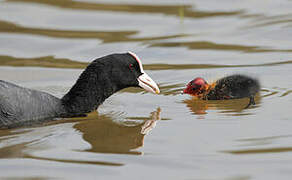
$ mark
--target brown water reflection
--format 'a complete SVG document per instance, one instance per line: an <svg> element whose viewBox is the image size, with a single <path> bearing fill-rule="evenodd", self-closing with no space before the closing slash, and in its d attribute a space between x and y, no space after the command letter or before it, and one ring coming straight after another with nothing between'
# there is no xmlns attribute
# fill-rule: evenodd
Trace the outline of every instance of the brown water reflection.
<svg viewBox="0 0 292 180"><path fill-rule="evenodd" d="M157 121L161 119L161 110L159 107L157 110L151 113L149 117L129 117L128 120L121 120L115 121L110 117L106 115L99 115L95 112L89 114L88 118L75 118L47 123L49 128L55 124L76 122L77 123L72 127L82 134L82 138L91 145L91 148L85 151L100 153L109 153L128 154L139 155L143 153L136 149L143 146L144 142L144 138L155 126ZM40 141L46 137L48 137L56 132L51 132L44 126L43 133L38 133L38 128L33 128L27 131L25 131L13 132L10 130L5 130L1 131L0 142L0 158L27 158L31 159L44 160L67 163L86 164L116 166L121 166L124 164L119 163L92 160L84 160L64 159L41 156L36 156L29 154L32 152L42 150L42 147L47 147L44 143L39 150L38 143L33 143ZM39 137L35 136L30 138L33 134L39 134ZM11 145L5 146L5 144L13 143ZM58 146L56 143L52 146ZM31 149L28 152L27 149ZM48 140L48 145L50 144Z"/></svg>
<svg viewBox="0 0 292 180"><path fill-rule="evenodd" d="M191 5L149 5L127 4L116 4L112 3L108 4L88 2L84 2L68 0L6 0L6 2L12 2L33 3L44 4L62 8L66 8L80 10L84 10L107 11L124 12L133 13L150 13L148 14L157 13L161 13L167 15L172 15L179 16L182 10L184 17L197 18L201 18L217 16L228 16L239 15L243 13L242 11L223 11L213 12L207 11L193 10Z"/></svg>
<svg viewBox="0 0 292 180"><path fill-rule="evenodd" d="M273 52L292 52L292 50L290 49L284 50L270 49L265 47L253 46L248 46L232 44L220 44L211 42L203 41L197 41L195 42L169 42L155 43L151 44L151 47L186 47L190 49L201 50L213 50L232 51L238 51L254 53Z"/></svg>
<svg viewBox="0 0 292 180"><path fill-rule="evenodd" d="M6 147L0 148L0 158L16 158L16 157L20 158L24 158L25 156L22 151L24 148L25 150L25 148L28 143L22 143L20 144L14 145Z"/></svg>
<svg viewBox="0 0 292 180"><path fill-rule="evenodd" d="M50 29L32 28L24 27L9 22L3 21L0 20L0 32L7 33L20 34L39 35L57 38L79 38L77 39L84 38L90 39L94 38L102 40L103 43L122 42L140 42L154 40L160 40L188 36L183 34L167 36L138 38L130 37L136 34L138 34L138 31L88 31L58 30Z"/></svg>
<svg viewBox="0 0 292 180"><path fill-rule="evenodd" d="M253 149L249 149L237 150L223 151L221 152L227 153L240 155L249 154L254 154L271 153L277 153L286 152L290 152L292 151L292 147L280 147L278 148L265 148L259 149L261 148Z"/></svg>
<svg viewBox="0 0 292 180"><path fill-rule="evenodd" d="M206 114L207 114L208 110L216 110L220 113L231 114L229 115L235 116L250 115L250 113L247 113L243 111L246 110L246 107L249 102L249 98L238 99L226 100L201 100L193 98L190 98L183 101L193 114L199 115ZM261 101L261 96L257 95L255 98L256 105L254 106L249 107L251 108L255 108L260 107Z"/></svg>
<svg viewBox="0 0 292 180"><path fill-rule="evenodd" d="M257 18L257 21L253 21L248 27L248 28L252 28L268 26L277 25L286 25L283 27L291 27L292 23L292 18L291 14L287 14L285 15L281 15L271 16L265 17L267 16Z"/></svg>
<svg viewBox="0 0 292 180"><path fill-rule="evenodd" d="M39 157L27 155L24 157L22 158L29 158L39 160L52 161L56 162L69 163L84 164L91 165L95 165L112 166L122 166L125 164L120 163L116 163L105 161L99 161L93 160L95 161L87 160L89 161L83 160L79 160L65 159L53 158Z"/></svg>
<svg viewBox="0 0 292 180"><path fill-rule="evenodd" d="M32 67L43 67L66 68L74 68L83 69L89 64L86 62L81 62L68 59L64 58L57 58L53 56L48 56L33 58L26 58L6 56L0 55L0 65L3 66L16 66L27 67L25 66ZM277 66L279 65L292 64L292 60L288 60L286 61L274 62L270 63L256 64L232 65L224 64L225 65L215 64L160 64L162 63L156 64L144 64L143 67L146 70L176 70L199 69L207 69L222 68L251 67Z"/></svg>
<svg viewBox="0 0 292 180"><path fill-rule="evenodd" d="M149 117L143 118L142 123L133 121L138 117L128 119L135 124L128 125L123 122L118 123L114 121L109 117L104 115L96 117L97 119L93 116L88 120L77 123L74 127L78 131L82 132L84 140L90 143L91 147L88 151L92 152L107 153L132 154L136 154L138 155L142 153L136 149L143 146L144 142L144 137L151 129L155 127L157 121L161 119L160 115L161 111L159 107L156 111L151 113ZM138 119L141 121L141 118Z"/></svg>
<svg viewBox="0 0 292 180"><path fill-rule="evenodd" d="M84 68L89 64L87 63L81 62L69 60L70 59L60 58L56 58L52 56L39 57L35 58L23 58L7 56L0 55L0 65L3 66L15 66L28 67L26 66L33 67L45 67L64 68Z"/></svg>

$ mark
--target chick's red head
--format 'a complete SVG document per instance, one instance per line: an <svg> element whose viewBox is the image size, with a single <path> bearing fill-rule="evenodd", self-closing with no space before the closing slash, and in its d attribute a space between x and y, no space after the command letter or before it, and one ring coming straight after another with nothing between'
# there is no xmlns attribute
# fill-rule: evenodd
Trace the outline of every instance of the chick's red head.
<svg viewBox="0 0 292 180"><path fill-rule="evenodd" d="M203 78L199 77L197 78L196 78L188 83L186 87L183 91L183 93L189 94L191 95L198 96L204 93L206 90L208 86L208 84Z"/></svg>

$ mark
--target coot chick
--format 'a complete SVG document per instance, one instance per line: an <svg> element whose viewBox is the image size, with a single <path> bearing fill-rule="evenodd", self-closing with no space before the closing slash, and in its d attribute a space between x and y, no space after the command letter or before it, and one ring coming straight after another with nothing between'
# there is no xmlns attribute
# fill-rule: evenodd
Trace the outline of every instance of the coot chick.
<svg viewBox="0 0 292 180"><path fill-rule="evenodd" d="M194 96L200 99L207 100L218 100L237 99L242 98L249 97L250 99L249 103L246 108L250 106L251 104L255 105L255 102L254 97L259 90L260 90L260 86L259 81L253 78L244 75L234 74L236 75L232 75L222 78L211 84L208 84L203 78L199 77L189 82L183 92Z"/></svg>
<svg viewBox="0 0 292 180"><path fill-rule="evenodd" d="M134 53L129 52L124 54L113 54L99 58L90 63L87 67L81 74L77 81L66 95L60 99L47 93L22 87L16 85L5 81L0 80L0 128L9 128L26 125L31 125L58 118L85 116L85 114L97 109L97 107L105 101L105 99L120 90L129 87L141 87L150 92L158 94L160 92L158 87L154 81L144 72L141 61Z"/></svg>

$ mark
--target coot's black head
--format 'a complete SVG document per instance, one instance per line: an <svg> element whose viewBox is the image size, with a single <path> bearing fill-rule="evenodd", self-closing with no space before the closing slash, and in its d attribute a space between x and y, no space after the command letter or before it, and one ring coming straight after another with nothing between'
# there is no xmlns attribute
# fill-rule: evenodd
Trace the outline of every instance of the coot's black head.
<svg viewBox="0 0 292 180"><path fill-rule="evenodd" d="M198 77L199 78L196 78L188 83L186 88L183 91L184 93L192 95L197 96L205 92L208 87L208 83L202 78Z"/></svg>
<svg viewBox="0 0 292 180"><path fill-rule="evenodd" d="M81 113L86 113L90 112L95 109L107 98L116 92L124 88L131 87L140 87L150 92L158 94L160 92L158 87L156 83L144 72L142 64L139 58L133 53L129 52L130 53L118 54L113 54L102 57L95 60L87 66L87 68L82 72L77 81L67 94L62 98L62 102L65 108L65 115L68 116L68 115L75 116Z"/></svg>
<svg viewBox="0 0 292 180"><path fill-rule="evenodd" d="M105 71L108 71L108 75L111 80L111 82L120 88L120 89L128 87L140 87L146 90L147 91L158 94L160 92L158 87L156 83L144 72L141 60L138 57L138 56L131 52L127 52L129 53L121 54L114 54L107 56L107 60L103 61L107 64L104 68L109 68Z"/></svg>

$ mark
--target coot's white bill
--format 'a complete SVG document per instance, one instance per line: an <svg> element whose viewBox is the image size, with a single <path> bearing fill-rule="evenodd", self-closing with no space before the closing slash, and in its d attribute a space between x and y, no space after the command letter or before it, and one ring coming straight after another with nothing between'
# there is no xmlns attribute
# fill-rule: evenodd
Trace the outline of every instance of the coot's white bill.
<svg viewBox="0 0 292 180"><path fill-rule="evenodd" d="M143 74L138 77L139 86L146 90L147 91L155 94L159 94L160 92L160 91L156 83L144 72Z"/></svg>

